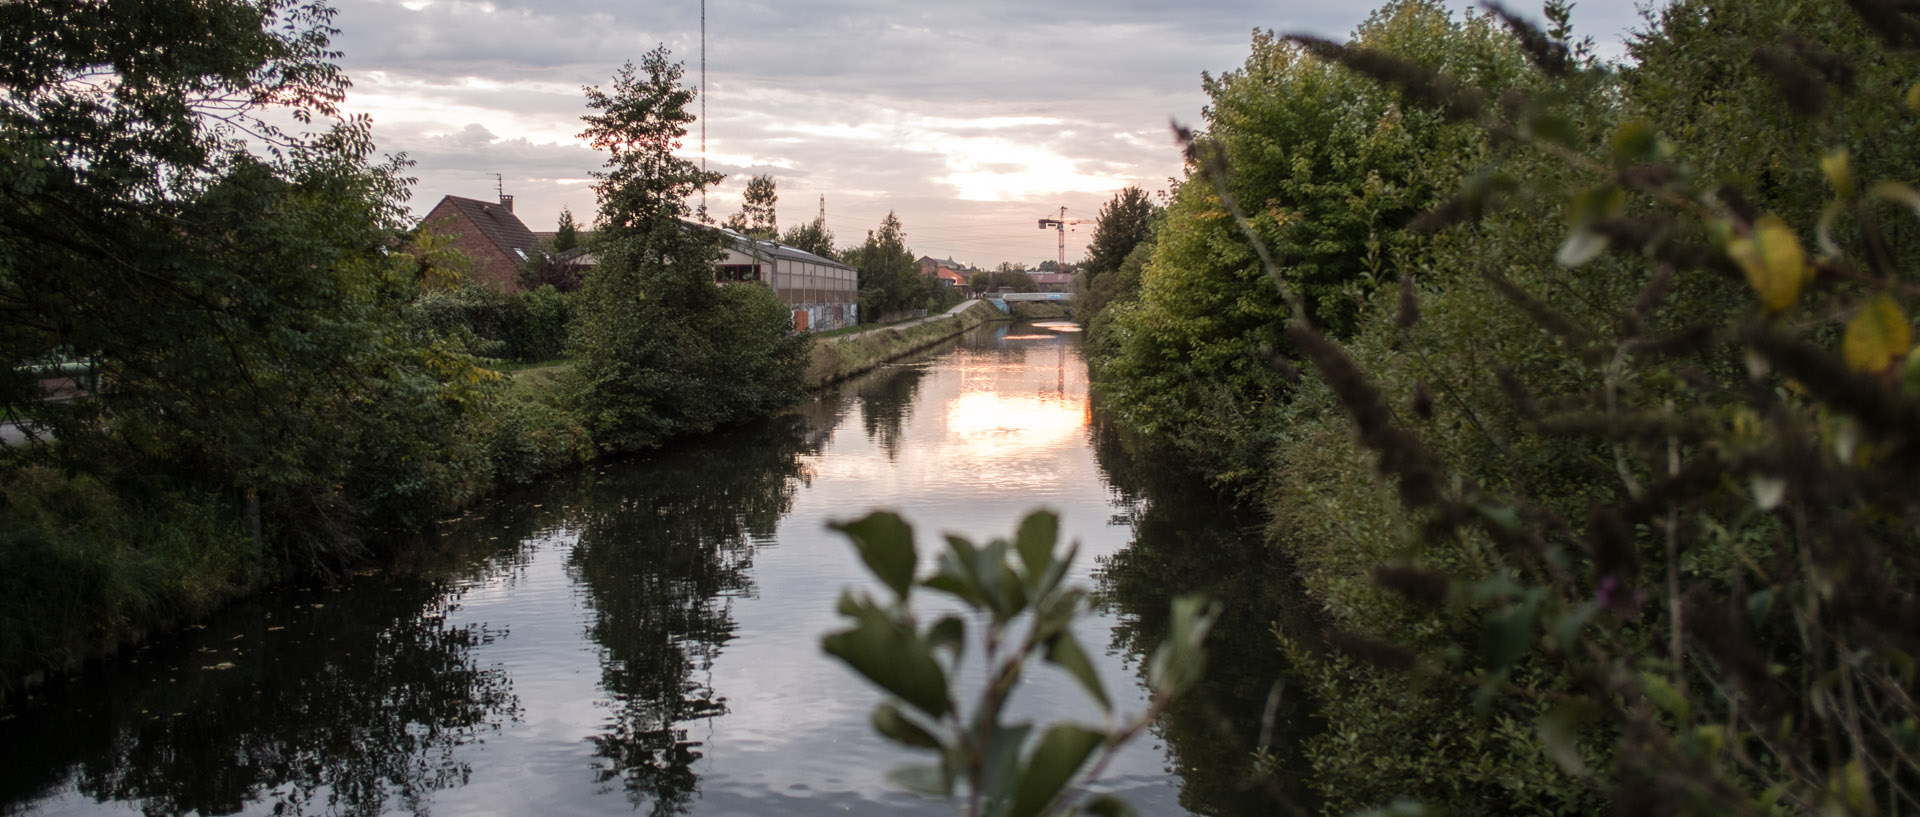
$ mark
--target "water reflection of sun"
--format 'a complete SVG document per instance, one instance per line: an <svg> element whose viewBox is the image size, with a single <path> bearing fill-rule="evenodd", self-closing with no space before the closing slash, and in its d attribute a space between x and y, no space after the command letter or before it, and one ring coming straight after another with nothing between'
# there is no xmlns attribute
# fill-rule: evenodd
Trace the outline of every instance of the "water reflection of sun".
<svg viewBox="0 0 1920 817"><path fill-rule="evenodd" d="M961 394L948 408L947 421L950 431L969 448L991 451L1006 447L1034 449L1055 445L1073 436L1088 423L1086 401L1059 394L1008 394L992 391L974 391Z"/></svg>

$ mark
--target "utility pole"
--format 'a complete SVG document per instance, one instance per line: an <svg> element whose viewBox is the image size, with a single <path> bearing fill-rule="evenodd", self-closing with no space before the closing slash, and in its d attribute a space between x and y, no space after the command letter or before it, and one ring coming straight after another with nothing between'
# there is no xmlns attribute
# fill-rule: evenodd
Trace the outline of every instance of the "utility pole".
<svg viewBox="0 0 1920 817"><path fill-rule="evenodd" d="M1065 233L1068 225L1075 225L1089 223L1087 219L1070 219L1066 218L1067 207L1061 206L1059 218L1053 218L1043 217L1038 220L1039 229L1055 228L1058 233L1058 268L1056 272L1065 272Z"/></svg>

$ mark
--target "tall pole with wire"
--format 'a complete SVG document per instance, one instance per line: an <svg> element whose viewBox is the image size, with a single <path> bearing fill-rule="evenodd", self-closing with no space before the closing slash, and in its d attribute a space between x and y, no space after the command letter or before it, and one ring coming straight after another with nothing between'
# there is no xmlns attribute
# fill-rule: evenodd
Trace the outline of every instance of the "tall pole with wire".
<svg viewBox="0 0 1920 817"><path fill-rule="evenodd" d="M701 34L700 43L700 86L699 91L701 136L700 140L701 164L703 177L707 170L706 119L707 78L706 73L706 1L701 0L700 7ZM704 183L701 187L701 214L705 219L706 191Z"/></svg>

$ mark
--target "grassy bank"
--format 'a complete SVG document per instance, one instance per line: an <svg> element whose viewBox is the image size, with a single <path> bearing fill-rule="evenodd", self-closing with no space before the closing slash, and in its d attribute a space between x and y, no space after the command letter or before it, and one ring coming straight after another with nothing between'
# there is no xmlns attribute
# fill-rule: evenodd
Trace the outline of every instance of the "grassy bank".
<svg viewBox="0 0 1920 817"><path fill-rule="evenodd" d="M985 302L977 302L958 314L908 326L878 330L815 343L805 381L811 389L833 383L872 369L881 364L932 345L987 322L1007 318Z"/></svg>

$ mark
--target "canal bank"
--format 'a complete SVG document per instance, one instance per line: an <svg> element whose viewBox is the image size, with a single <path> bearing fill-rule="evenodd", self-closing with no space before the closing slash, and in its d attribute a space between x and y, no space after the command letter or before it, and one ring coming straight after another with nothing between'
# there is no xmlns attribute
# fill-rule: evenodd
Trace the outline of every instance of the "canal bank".
<svg viewBox="0 0 1920 817"><path fill-rule="evenodd" d="M118 660L125 649L209 616L236 600L287 577L278 573L258 573L232 581L210 572L196 579L171 581L157 588L137 583L171 575L143 567L134 571L118 561L109 567L135 576L86 597L86 604L46 604L16 631L0 632L0 705L46 681L78 672L90 662ZM564 365L524 371L511 376L487 397L495 408L476 414L477 421L462 433L486 449L485 478L471 481L471 493L456 502L458 508L500 491L592 464L610 453L596 446L567 399ZM970 302L937 317L818 342L805 382L808 392L951 338L983 323L1006 318L984 302ZM372 542L411 538L411 532L388 532ZM384 561L389 546L377 543L372 562ZM95 574L66 568L57 572L88 577ZM193 588L191 594L171 592L173 585ZM17 571L37 566L28 559L27 567L8 562Z"/></svg>
<svg viewBox="0 0 1920 817"><path fill-rule="evenodd" d="M810 389L817 389L869 371L882 364L919 351L988 322L1011 320L1008 316L983 300L970 300L954 307L944 314L893 326L882 327L847 335L815 340L805 378Z"/></svg>

